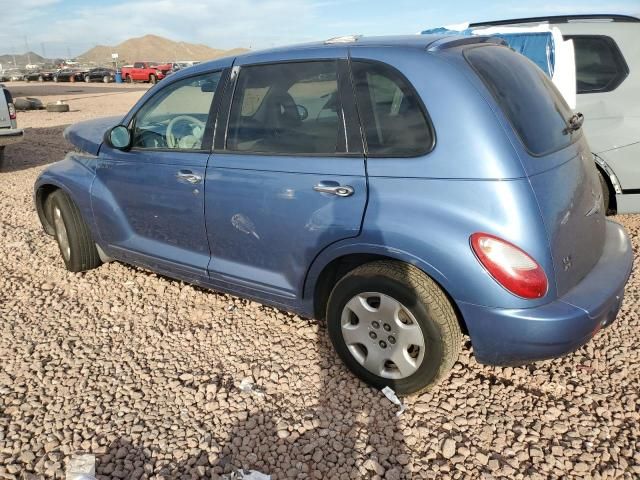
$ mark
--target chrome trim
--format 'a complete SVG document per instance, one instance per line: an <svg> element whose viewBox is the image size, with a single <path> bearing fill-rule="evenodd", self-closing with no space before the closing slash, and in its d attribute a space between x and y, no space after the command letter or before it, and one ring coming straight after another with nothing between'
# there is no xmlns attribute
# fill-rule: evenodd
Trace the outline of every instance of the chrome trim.
<svg viewBox="0 0 640 480"><path fill-rule="evenodd" d="M353 195L355 189L351 186L347 185L344 186L340 185L331 186L322 184L318 184L313 187L314 191L321 193L325 193L335 195L341 197L347 197Z"/></svg>

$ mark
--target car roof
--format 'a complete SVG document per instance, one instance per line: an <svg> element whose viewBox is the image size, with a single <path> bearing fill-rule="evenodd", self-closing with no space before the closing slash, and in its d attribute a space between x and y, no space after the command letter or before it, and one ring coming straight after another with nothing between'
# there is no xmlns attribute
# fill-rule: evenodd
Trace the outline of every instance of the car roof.
<svg viewBox="0 0 640 480"><path fill-rule="evenodd" d="M224 68L231 65L234 59L257 55L265 55L283 53L302 52L306 50L329 49L338 49L346 47L389 47L430 50L434 51L466 44L484 43L489 42L503 44L502 40L486 36L468 36L427 34L419 34L415 35L383 36L367 36L353 35L337 37L322 41L291 45L262 50L250 51L242 54L217 58L213 60L200 63L182 70L172 75L173 80L217 68Z"/></svg>
<svg viewBox="0 0 640 480"><path fill-rule="evenodd" d="M598 21L620 22L635 23L640 22L640 15L603 14L574 14L572 15L558 15L520 18L500 20L477 22L468 24L471 27L478 27L522 24L533 23L548 23L550 24L591 22Z"/></svg>

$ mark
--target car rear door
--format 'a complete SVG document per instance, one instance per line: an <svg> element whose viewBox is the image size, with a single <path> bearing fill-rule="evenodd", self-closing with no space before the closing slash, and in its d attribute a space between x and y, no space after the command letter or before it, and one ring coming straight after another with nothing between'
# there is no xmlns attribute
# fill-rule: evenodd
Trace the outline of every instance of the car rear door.
<svg viewBox="0 0 640 480"><path fill-rule="evenodd" d="M213 280L230 290L286 304L300 294L308 267L319 252L332 243L359 235L367 197L365 165L346 65L346 48L310 50L275 58L267 54L242 57L234 67L231 84L220 111L229 112L228 118L218 124L214 154L209 161L206 178L206 222L211 254L209 273Z"/></svg>

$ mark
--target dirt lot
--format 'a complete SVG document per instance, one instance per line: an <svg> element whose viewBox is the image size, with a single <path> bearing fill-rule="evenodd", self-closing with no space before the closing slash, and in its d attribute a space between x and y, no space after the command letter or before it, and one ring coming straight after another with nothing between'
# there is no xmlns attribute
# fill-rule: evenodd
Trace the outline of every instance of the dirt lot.
<svg viewBox="0 0 640 480"><path fill-rule="evenodd" d="M46 164L60 159L68 148L61 136L64 126L83 119L126 112L142 93L140 89L71 85L82 92L44 90L43 100L68 99L72 112L65 114L35 112L19 113L19 124L27 129L25 143L7 148L7 163L0 176L0 478L63 478L64 466L74 451L95 453L101 478L214 478L237 467L250 467L280 478L540 478L640 478L640 335L638 273L633 274L618 321L573 355L523 368L494 368L477 365L467 344L450 378L432 392L407 400L408 409L397 418L396 407L379 393L353 378L333 355L323 325L241 299L203 290L114 262L85 274L66 273L53 239L42 233L31 199L33 181ZM637 250L640 216L617 217L629 230ZM238 386L246 377L256 384L258 392L243 392Z"/></svg>

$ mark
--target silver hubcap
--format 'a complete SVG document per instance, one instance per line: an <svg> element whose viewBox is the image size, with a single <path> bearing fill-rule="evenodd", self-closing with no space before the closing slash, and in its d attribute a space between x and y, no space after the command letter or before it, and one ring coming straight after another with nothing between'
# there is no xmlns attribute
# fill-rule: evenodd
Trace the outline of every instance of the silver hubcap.
<svg viewBox="0 0 640 480"><path fill-rule="evenodd" d="M54 223L56 233L56 237L61 251L63 256L66 261L70 261L70 247L66 227L59 208L56 206L53 211Z"/></svg>
<svg viewBox="0 0 640 480"><path fill-rule="evenodd" d="M341 327L343 338L354 359L370 372L380 377L394 379L403 379L415 373L424 360L425 344L423 333L414 316L403 304L391 297L377 292L365 292L353 297L344 307L341 318Z"/></svg>

